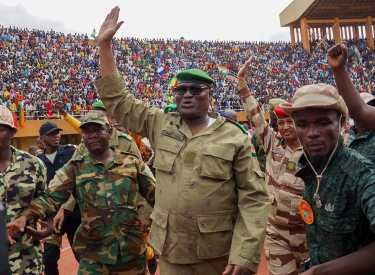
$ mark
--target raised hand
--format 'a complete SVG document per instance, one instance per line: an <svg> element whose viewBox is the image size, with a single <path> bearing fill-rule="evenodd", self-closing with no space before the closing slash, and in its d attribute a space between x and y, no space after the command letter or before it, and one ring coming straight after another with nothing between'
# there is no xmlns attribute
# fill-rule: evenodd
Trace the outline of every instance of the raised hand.
<svg viewBox="0 0 375 275"><path fill-rule="evenodd" d="M107 16L103 23L102 23L97 39L97 41L99 45L103 43L110 43L115 34L120 27L124 22L125 21L122 21L118 22L119 15L120 9L118 6L115 6Z"/></svg>
<svg viewBox="0 0 375 275"><path fill-rule="evenodd" d="M327 61L330 67L334 70L344 68L347 59L348 53L348 49L346 45L346 43L338 43L329 49L327 53Z"/></svg>
<svg viewBox="0 0 375 275"><path fill-rule="evenodd" d="M253 58L253 56L251 56L245 63L241 68L238 73L237 76L240 81L240 77L241 79L245 79L246 77L247 70L249 66L250 65Z"/></svg>

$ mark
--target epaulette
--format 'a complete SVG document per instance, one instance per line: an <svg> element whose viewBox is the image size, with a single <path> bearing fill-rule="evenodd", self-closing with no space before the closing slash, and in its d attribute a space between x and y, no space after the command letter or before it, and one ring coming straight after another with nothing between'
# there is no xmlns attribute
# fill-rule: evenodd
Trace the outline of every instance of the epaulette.
<svg viewBox="0 0 375 275"><path fill-rule="evenodd" d="M167 112L172 111L176 112L177 110L177 105L175 104L171 104L173 105L168 105L168 106L164 108L164 113L169 113Z"/></svg>
<svg viewBox="0 0 375 275"><path fill-rule="evenodd" d="M230 119L226 118L226 121L230 122L237 126L244 134L248 135L248 133L244 127L238 122L236 122Z"/></svg>
<svg viewBox="0 0 375 275"><path fill-rule="evenodd" d="M134 139L130 136L128 134L122 133L118 136L121 137L123 137L128 139L129 141L133 141Z"/></svg>

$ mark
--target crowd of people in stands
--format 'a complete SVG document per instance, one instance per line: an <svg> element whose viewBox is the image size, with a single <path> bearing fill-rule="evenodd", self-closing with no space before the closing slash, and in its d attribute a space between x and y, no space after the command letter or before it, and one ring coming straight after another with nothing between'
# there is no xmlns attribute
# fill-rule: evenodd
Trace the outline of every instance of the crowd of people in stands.
<svg viewBox="0 0 375 275"><path fill-rule="evenodd" d="M303 85L323 82L335 85L333 75L327 65L326 52L327 48L321 45L318 40L311 42L311 52L305 50L301 43L279 42L200 41L194 41L181 38L177 40L125 38L113 39L113 50L119 72L123 75L129 90L138 98L149 102L153 106L162 108L174 102L170 82L177 72L184 69L195 68L205 71L216 81L216 87L211 104L213 109L241 109L241 102L237 92L236 73L250 55L255 55L249 70L249 87L259 104L267 104L269 99L277 97L290 101L297 88ZM0 26L0 102L8 107L12 112L17 112L18 104L22 103L27 119L41 119L59 117L53 103L63 101L68 112L76 116L81 116L91 109L92 104L99 99L93 80L100 75L99 54L100 49L91 43L88 36L83 34L66 34L53 31L32 30ZM375 93L375 85L371 77L371 69L375 54L373 49L368 48L365 40L347 41L350 49L355 47L360 52L351 51L348 60L348 70L353 81L359 91ZM334 41L327 41L330 46L334 45Z"/></svg>

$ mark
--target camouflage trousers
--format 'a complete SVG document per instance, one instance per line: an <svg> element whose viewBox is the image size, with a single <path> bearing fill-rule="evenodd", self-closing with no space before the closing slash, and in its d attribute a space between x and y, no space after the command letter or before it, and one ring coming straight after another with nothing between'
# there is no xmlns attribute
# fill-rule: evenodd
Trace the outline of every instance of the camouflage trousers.
<svg viewBox="0 0 375 275"><path fill-rule="evenodd" d="M99 275L97 274L106 275L147 275L146 262L147 264L145 253L132 260L125 263L122 263L120 255L117 259L116 265L103 264L103 263L92 260L88 258L82 257L81 258L78 270L78 275Z"/></svg>
<svg viewBox="0 0 375 275"><path fill-rule="evenodd" d="M309 257L306 241L305 229L304 228L293 230L284 230L278 229L268 223L265 240L265 250L269 275L292 275L299 274L299 269L302 259Z"/></svg>
<svg viewBox="0 0 375 275"><path fill-rule="evenodd" d="M163 256L159 256L160 274L165 275L221 275L225 268L228 263L229 256L220 257L215 259L207 260L203 262L191 264L173 264L163 259Z"/></svg>

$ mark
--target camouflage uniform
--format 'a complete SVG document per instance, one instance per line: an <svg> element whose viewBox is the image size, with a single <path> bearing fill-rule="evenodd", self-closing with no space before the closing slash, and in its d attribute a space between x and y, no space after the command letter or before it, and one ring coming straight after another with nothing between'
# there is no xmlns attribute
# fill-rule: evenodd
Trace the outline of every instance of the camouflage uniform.
<svg viewBox="0 0 375 275"><path fill-rule="evenodd" d="M96 80L96 85L108 111L119 123L131 131L148 138L155 153L154 167L157 175L156 196L156 203L151 216L153 220L148 240L159 255L160 259L176 266L216 261L225 262L219 274L224 271L225 266L228 262L239 265L256 272L259 264L264 237L268 208L268 199L262 173L255 157L252 157L250 141L244 133L233 123L216 113L209 113L210 118L217 119L211 126L194 136L178 113L166 113L162 110L150 107L148 103L136 100L126 87L123 77L115 71L109 75ZM161 265L162 273L169 274Z"/></svg>
<svg viewBox="0 0 375 275"><path fill-rule="evenodd" d="M252 143L254 147L256 152L259 165L262 172L265 172L266 161L266 157L262 143L259 137L254 133L251 138L251 143Z"/></svg>
<svg viewBox="0 0 375 275"><path fill-rule="evenodd" d="M322 205L319 209L313 197L317 187L317 178L303 155L299 164L302 167L296 175L304 180L305 186L303 197L311 206L314 214L314 223L306 226L307 241L311 258L312 265L316 265L331 261L338 258L354 252L360 249L375 240L375 168L372 163L357 152L344 146L341 137L339 143L330 163L324 173L320 183L319 194ZM320 162L318 166L313 165L319 175L328 161L329 154L325 160Z"/></svg>
<svg viewBox="0 0 375 275"><path fill-rule="evenodd" d="M109 142L109 145L123 152L128 152L133 154L142 159L141 154L137 146L132 137L128 135L117 130L116 128L112 127L112 136ZM140 220L150 219L150 215L153 209L152 208L143 197L137 194L137 198L138 216ZM78 146L72 158L73 159L86 153L87 149L83 143L81 142ZM74 205L75 201L72 197L68 203L71 205L70 210ZM145 168L148 169L148 167Z"/></svg>
<svg viewBox="0 0 375 275"><path fill-rule="evenodd" d="M371 130L366 131L362 136L357 137L357 132L355 126L353 126L345 131L349 134L346 141L346 146L350 148L355 150L367 158L375 164L375 132L369 131Z"/></svg>
<svg viewBox="0 0 375 275"><path fill-rule="evenodd" d="M12 157L12 161L10 165L4 173L0 173L0 195L1 201L4 205L6 210L6 223L11 222L14 218L18 217L19 213L26 207L33 198L39 197L45 188L46 174L46 168L41 160L25 152L18 150L11 146L10 148L13 153ZM26 233L18 232L13 238L16 240L16 244L9 246L8 254L9 256L9 274L42 274L42 250L40 242L28 239Z"/></svg>
<svg viewBox="0 0 375 275"><path fill-rule="evenodd" d="M145 169L146 165L135 156L115 149L115 155L107 167L91 158L86 154L70 161L59 170L49 185L47 192L42 193L41 197L32 201L27 209L19 214L27 217L28 222L32 222L39 217L43 218L50 213L57 211L61 205L68 200L71 194L75 197L81 211L82 223L76 233L74 244L74 250L82 256L80 264L85 264L85 258L108 265L115 265L120 255L123 264L144 254L146 247L141 230L136 203L136 195L139 191L150 203L154 203L154 195L155 181L152 174L148 174Z"/></svg>
<svg viewBox="0 0 375 275"><path fill-rule="evenodd" d="M270 274L298 274L297 268L303 258L308 258L308 249L307 249L304 223L299 213L299 203L301 199L304 185L303 181L294 176L298 170L298 161L302 153L302 147L293 151L285 142L282 138L271 129L264 117L263 113L252 97L250 95L243 103L248 121L255 133L261 140L266 156L266 181L268 189L270 201L270 209L268 219L268 224L266 233L265 246L268 267Z"/></svg>

